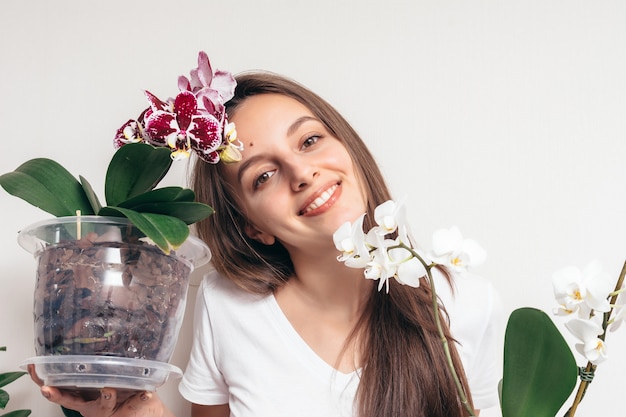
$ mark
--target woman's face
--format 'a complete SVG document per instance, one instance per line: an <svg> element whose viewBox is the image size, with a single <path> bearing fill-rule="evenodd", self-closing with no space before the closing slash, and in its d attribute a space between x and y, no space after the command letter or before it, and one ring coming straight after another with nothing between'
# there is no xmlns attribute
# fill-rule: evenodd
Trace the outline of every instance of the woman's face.
<svg viewBox="0 0 626 417"><path fill-rule="evenodd" d="M276 94L265 94L250 97L241 103L230 120L235 123L238 137L244 145L242 162L225 166L227 181L235 188L240 207L250 223L245 230L249 236L266 244L273 244L277 238L288 250L295 248L310 248L316 245L332 245L332 235L340 225L347 221L353 221L366 210L365 199L351 159L344 145L326 129L307 107L292 98Z"/></svg>

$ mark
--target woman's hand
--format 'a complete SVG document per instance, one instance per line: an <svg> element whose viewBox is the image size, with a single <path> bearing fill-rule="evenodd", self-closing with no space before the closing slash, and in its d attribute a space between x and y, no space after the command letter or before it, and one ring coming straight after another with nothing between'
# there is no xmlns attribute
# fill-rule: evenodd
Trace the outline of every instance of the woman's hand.
<svg viewBox="0 0 626 417"><path fill-rule="evenodd" d="M42 395L50 401L69 409L77 411L84 417L175 417L172 413L167 409L156 394L151 392L136 392L129 395L123 391L110 388L104 388L99 391L99 395L93 400L86 400L72 392L44 385L43 381L36 374L34 365L28 365L28 371L33 381L39 385Z"/></svg>

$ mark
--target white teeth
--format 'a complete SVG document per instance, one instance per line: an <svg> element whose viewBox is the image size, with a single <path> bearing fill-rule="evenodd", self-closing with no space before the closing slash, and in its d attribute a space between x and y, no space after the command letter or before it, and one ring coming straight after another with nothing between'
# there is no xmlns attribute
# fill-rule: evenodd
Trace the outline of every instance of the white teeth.
<svg viewBox="0 0 626 417"><path fill-rule="evenodd" d="M337 187L337 185L335 184L325 191L310 204L304 211L307 212L315 209L319 207L329 200L331 196L332 196Z"/></svg>

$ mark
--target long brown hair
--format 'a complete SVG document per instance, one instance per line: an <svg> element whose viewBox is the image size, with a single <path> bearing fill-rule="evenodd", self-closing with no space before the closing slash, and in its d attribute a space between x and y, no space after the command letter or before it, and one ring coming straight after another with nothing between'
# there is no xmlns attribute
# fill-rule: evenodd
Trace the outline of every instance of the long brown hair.
<svg viewBox="0 0 626 417"><path fill-rule="evenodd" d="M455 385L449 371L435 324L431 304L431 292L427 283L416 289L391 282L389 293L377 292L375 285L363 314L352 334L351 341L358 341L363 357L362 371L356 401L359 417L402 417L406 416L451 417L467 415L458 400ZM294 272L289 255L280 242L268 247L246 236L244 229L246 218L236 203L235 192L224 180L219 166L196 162L192 178L192 185L199 200L214 207L215 213L197 225L197 233L211 248L214 266L218 272L244 289L256 293L268 293L284 284ZM372 155L360 137L343 117L326 101L311 91L294 81L278 75L263 72L238 75L234 97L227 104L227 113L232 117L241 103L251 96L262 94L280 94L290 97L307 106L334 136L343 142L351 157L357 173L362 180L367 202L366 230L373 226L373 213L376 206L391 198L388 188ZM446 326L446 335L451 342L453 361L468 395L469 391L460 360Z"/></svg>

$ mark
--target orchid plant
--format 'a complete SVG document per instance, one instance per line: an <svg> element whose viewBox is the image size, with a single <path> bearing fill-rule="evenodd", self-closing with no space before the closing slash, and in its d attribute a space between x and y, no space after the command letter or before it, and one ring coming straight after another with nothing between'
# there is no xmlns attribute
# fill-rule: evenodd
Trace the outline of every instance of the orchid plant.
<svg viewBox="0 0 626 417"><path fill-rule="evenodd" d="M137 119L131 119L118 129L113 143L117 149L108 167L105 180L105 193L106 205L102 205L89 182L80 175L79 181L57 162L44 158L33 159L21 165L14 171L0 176L0 185L8 192L58 217L80 215L126 217L151 241L167 253L181 245L189 234L189 225L210 216L213 212L212 207L195 201L195 192L179 187L155 188L167 173L173 161L189 157L194 151L202 161L212 164L238 162L241 158L241 145L237 138L234 125L228 122L224 105L233 95L236 83L230 72L213 71L206 53L199 52L198 67L191 70L189 78L181 76L178 81L179 92L175 97L162 101L149 91L145 92L149 105Z"/></svg>
<svg viewBox="0 0 626 417"><path fill-rule="evenodd" d="M624 282L626 263L615 286L595 261L582 271L569 267L555 273L553 279L554 291L558 306L554 311L559 315L578 315L565 325L580 342L575 347L588 361L587 367L578 368L572 353L561 333L546 314L534 308L521 308L513 311L508 322L505 336L503 377L500 383L500 398L503 417L554 417L574 390L578 375L581 380L574 402L567 412L566 417L573 417L598 364L607 359L605 340L607 329L616 330L625 319L626 301ZM404 203L390 200L377 207L374 213L376 226L366 233L363 229L364 213L352 223L344 223L333 236L335 246L340 252L338 260L353 268L363 268L365 278L379 281L378 290L389 289L389 280L393 278L401 284L418 287L422 278L428 280L432 290L432 305L436 323L450 370L455 380L459 398L470 416L475 415L459 380L450 355L449 346L440 322L438 298L430 270L439 265L461 274L469 268L481 264L486 258L486 252L475 240L464 239L458 228L440 229L433 234L431 252L414 249L406 221Z"/></svg>

